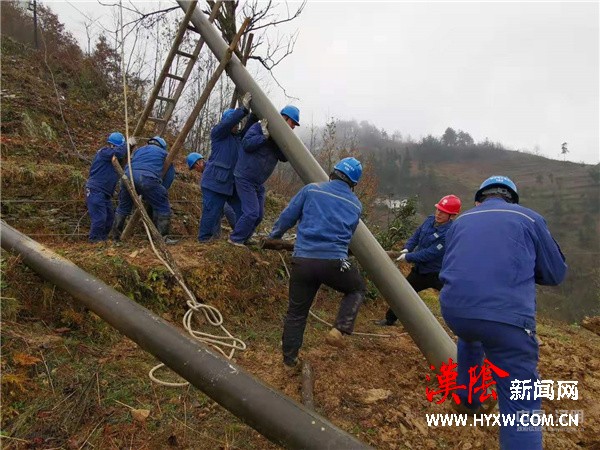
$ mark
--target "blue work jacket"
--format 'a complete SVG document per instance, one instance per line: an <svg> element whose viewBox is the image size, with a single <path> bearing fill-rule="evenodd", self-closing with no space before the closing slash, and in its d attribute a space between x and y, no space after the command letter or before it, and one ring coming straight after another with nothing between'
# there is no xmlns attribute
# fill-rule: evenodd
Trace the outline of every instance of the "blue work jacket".
<svg viewBox="0 0 600 450"><path fill-rule="evenodd" d="M452 223L450 221L438 226L435 225L435 216L431 214L407 241L404 247L411 252L406 255L406 261L415 264L416 269L419 274L438 273L441 269L442 261L445 251L445 236Z"/></svg>
<svg viewBox="0 0 600 450"><path fill-rule="evenodd" d="M88 179L85 186L91 190L98 190L110 196L113 195L119 176L112 164L112 157L115 156L119 159L123 158L127 152L127 143L113 147L107 146L98 150L91 165Z"/></svg>
<svg viewBox="0 0 600 450"><path fill-rule="evenodd" d="M284 233L298 222L297 235L293 256L321 259L339 259L348 257L348 247L354 232L358 224L362 210L362 204L348 185L340 180L333 180L329 182L313 183L305 186L294 197L275 223L269 238L277 239L282 237Z"/></svg>
<svg viewBox="0 0 600 450"><path fill-rule="evenodd" d="M535 330L536 295L535 284L548 285L557 285L564 279L567 268L564 256L549 232L544 217L529 209L494 197L459 216L446 235L446 251L440 276L444 286L440 295L442 310L457 317L481 319L511 324L528 330Z"/></svg>
<svg viewBox="0 0 600 450"><path fill-rule="evenodd" d="M211 131L211 152L201 179L201 187L222 194L232 196L234 189L234 170L238 160L238 156L241 151L241 143L242 137L250 126L256 121L255 115L251 115L246 124L245 129L237 133L232 133L232 129L248 114L248 110L242 107L235 110L231 115L214 126Z"/></svg>
<svg viewBox="0 0 600 450"><path fill-rule="evenodd" d="M160 179L162 172L164 162L168 154L167 151L156 145L148 145L141 147L133 154L131 163L135 178L137 174L147 176L153 176ZM175 178L175 169L172 163L162 181L163 186L167 189L169 189ZM127 165L124 170L126 175L129 177L129 171Z"/></svg>
<svg viewBox="0 0 600 450"><path fill-rule="evenodd" d="M275 169L278 161L287 162L287 159L276 144L273 139L265 137L262 132L261 124L258 122L251 126L243 138L242 143L243 150L240 154L234 172L235 177L243 178L257 185L263 185Z"/></svg>

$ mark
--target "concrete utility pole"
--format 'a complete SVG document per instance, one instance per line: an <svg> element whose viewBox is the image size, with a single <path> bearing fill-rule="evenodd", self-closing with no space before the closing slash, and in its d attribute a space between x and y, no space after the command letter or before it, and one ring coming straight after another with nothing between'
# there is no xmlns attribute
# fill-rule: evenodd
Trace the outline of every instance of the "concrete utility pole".
<svg viewBox="0 0 600 450"><path fill-rule="evenodd" d="M178 329L69 261L29 238L0 220L0 243L2 248L20 256L25 264L44 278L64 290L108 323L135 342L144 350L151 354L225 408L273 442L285 448L310 449L370 449L370 447L334 425L326 419L258 380L232 362L214 353L206 346L185 335Z"/></svg>
<svg viewBox="0 0 600 450"><path fill-rule="evenodd" d="M352 251L400 320L428 361L437 368L451 357L456 361L456 346L429 309L415 292L375 238L361 220L350 246ZM252 95L251 108L259 117L268 119L270 133L304 183L319 182L328 180L328 176L305 146L286 123L278 111L249 73L237 56L233 55L228 67L228 74L242 94L249 91ZM199 8L195 8L190 20L202 36L208 46L218 59L222 60L228 48L228 44L224 41L219 32L209 21ZM178 4L185 12L192 6L189 1L178 0Z"/></svg>

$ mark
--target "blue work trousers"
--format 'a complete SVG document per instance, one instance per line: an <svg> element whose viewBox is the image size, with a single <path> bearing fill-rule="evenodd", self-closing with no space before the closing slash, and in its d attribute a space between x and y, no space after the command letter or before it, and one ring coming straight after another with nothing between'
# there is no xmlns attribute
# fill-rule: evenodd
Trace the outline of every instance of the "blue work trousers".
<svg viewBox="0 0 600 450"><path fill-rule="evenodd" d="M91 223L89 235L89 242L96 242L108 240L108 236L112 226L114 218L114 208L111 196L101 191L93 189L86 188L86 203L90 217Z"/></svg>
<svg viewBox="0 0 600 450"><path fill-rule="evenodd" d="M152 212L158 216L171 216L171 210L169 202L167 190L162 184L162 180L158 176L144 174L134 171L133 174L134 184L137 194L141 195L143 200L152 207ZM122 185L119 195L119 202L116 213L121 215L128 216L131 212L133 206L133 202L126 187Z"/></svg>
<svg viewBox="0 0 600 450"><path fill-rule="evenodd" d="M238 243L245 243L252 235L261 222L264 216L265 189L263 184L257 184L243 178L235 177L236 192L241 202L241 215L239 216L234 229L230 236L231 240Z"/></svg>
<svg viewBox="0 0 600 450"><path fill-rule="evenodd" d="M236 222L236 217L241 216L241 206L237 195L230 196L216 192L206 188L202 188L202 198L203 204L202 215L200 220L198 240L204 242L220 236L221 220L224 213L232 229Z"/></svg>
<svg viewBox="0 0 600 450"><path fill-rule="evenodd" d="M541 399L533 397L533 383L539 379L537 368L539 352L538 342L533 332L519 327L499 322L476 319L459 318L442 310L443 317L450 328L458 337L458 372L457 385L469 386L469 367L482 366L484 355L494 365L510 374L502 379L492 372L493 379L497 384L493 386L497 391L500 414L513 414L517 417L524 412L530 415L534 411L541 411ZM505 450L542 450L542 432L540 427L529 427L520 430L515 422L515 426L500 426L500 449ZM526 399L511 400L511 380L530 380L531 391ZM473 395L470 407L476 408L480 405L479 393ZM467 393L458 393L462 403L467 404Z"/></svg>
<svg viewBox="0 0 600 450"><path fill-rule="evenodd" d="M221 223L224 216L229 226L233 231L237 218L237 214L241 215L241 205L239 201L236 196L237 203L233 203L233 199L228 200L224 205L220 220L217 223L213 231L213 238L220 238L221 234ZM238 212L236 213L234 209L231 204L235 205Z"/></svg>

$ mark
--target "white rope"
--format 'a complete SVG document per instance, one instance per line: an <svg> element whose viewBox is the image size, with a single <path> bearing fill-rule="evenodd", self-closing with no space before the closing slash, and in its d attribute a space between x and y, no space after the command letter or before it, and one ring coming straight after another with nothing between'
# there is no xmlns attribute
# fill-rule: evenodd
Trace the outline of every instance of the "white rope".
<svg viewBox="0 0 600 450"><path fill-rule="evenodd" d="M132 166L131 161L131 152L129 144L129 137L128 114L127 91L126 75L125 54L124 50L125 46L125 40L123 32L123 15L122 0L119 1L120 15L120 23L121 45L121 65L124 102L125 131L128 166L132 190L136 192L134 183L133 182Z"/></svg>
<svg viewBox="0 0 600 450"><path fill-rule="evenodd" d="M393 336L386 334L369 333L361 332L353 332L352 335L357 335L362 336L373 337L388 338ZM312 307L309 311L309 314L318 321L330 327L334 325L322 319L312 312ZM290 278L290 273L288 269L284 259L281 253L279 252L280 257L284 266L288 278Z"/></svg>
<svg viewBox="0 0 600 450"><path fill-rule="evenodd" d="M210 346L229 359L233 358L236 350L245 351L247 347L244 341L233 336L223 325L223 317L220 311L213 306L198 302L183 280L176 276L174 270L160 254L155 245L146 221L142 220L150 244L154 253L159 260L175 278L189 299L187 303L189 309L183 317L183 327L193 338ZM122 0L118 3L120 8L121 34L121 56L125 119L125 132L127 143L127 155L131 185L135 193L132 170L130 149L128 144L129 138L127 94L127 86L125 72L125 68L123 25L123 15ZM216 335L199 331L194 328L194 313L202 312L207 323L215 327L219 327L224 335ZM165 365L161 363L151 369L148 374L150 379L159 384L172 387L180 387L188 385L188 382L169 382L158 379L154 373ZM227 354L223 348L229 349Z"/></svg>

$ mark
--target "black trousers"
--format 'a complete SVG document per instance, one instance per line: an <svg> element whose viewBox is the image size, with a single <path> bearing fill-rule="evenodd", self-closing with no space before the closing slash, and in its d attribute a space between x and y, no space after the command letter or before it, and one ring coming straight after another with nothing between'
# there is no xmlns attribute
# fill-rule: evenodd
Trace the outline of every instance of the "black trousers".
<svg viewBox="0 0 600 450"><path fill-rule="evenodd" d="M345 294L341 301L334 327L346 334L351 334L359 308L364 299L366 286L356 266L349 266L342 271L342 259L321 259L293 257L292 261L289 288L289 303L283 329L282 346L284 361L291 362L296 358L303 343L303 337L310 308L322 283L338 291Z"/></svg>
<svg viewBox="0 0 600 450"><path fill-rule="evenodd" d="M433 288L439 291L443 288L443 283L439 279L439 272L423 274L418 273L414 266L406 279L412 287L417 293L428 288ZM392 324L396 322L398 318L392 310L388 309L386 313L386 320L388 324Z"/></svg>

